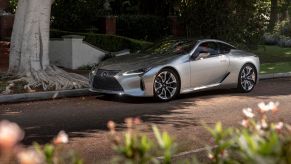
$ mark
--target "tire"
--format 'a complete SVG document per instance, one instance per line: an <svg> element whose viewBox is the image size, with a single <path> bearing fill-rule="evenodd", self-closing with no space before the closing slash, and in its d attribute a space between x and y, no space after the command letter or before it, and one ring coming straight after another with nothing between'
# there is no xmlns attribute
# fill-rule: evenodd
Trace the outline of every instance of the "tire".
<svg viewBox="0 0 291 164"><path fill-rule="evenodd" d="M249 63L244 65L243 66L240 71L238 79L238 84L237 88L239 92L246 93L250 92L254 89L257 82L257 74L258 74L256 69L254 65Z"/></svg>
<svg viewBox="0 0 291 164"><path fill-rule="evenodd" d="M165 68L166 69L162 69L156 76L153 85L154 92L154 96L157 100L166 102L171 100L175 98L179 94L180 90L180 79L178 75L175 71L171 69Z"/></svg>

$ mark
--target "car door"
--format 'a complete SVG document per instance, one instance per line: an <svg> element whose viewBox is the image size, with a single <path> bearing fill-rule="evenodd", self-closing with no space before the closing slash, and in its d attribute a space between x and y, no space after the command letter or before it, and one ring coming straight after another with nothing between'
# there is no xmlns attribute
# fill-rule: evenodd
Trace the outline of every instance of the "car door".
<svg viewBox="0 0 291 164"><path fill-rule="evenodd" d="M224 79L227 74L227 72L229 64L229 59L227 55L221 54L220 53L218 45L216 42L212 42L208 41L210 42L203 42L199 44L194 52L191 57L190 65L191 73L191 88L197 89L202 88L206 88L218 84Z"/></svg>

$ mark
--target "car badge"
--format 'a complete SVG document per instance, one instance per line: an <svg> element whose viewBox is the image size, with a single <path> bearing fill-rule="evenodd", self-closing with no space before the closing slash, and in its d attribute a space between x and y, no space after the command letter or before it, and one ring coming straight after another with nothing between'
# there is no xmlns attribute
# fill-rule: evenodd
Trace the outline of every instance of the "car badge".
<svg viewBox="0 0 291 164"><path fill-rule="evenodd" d="M109 73L105 71L101 73L101 77L105 77L103 78L108 77L109 77Z"/></svg>

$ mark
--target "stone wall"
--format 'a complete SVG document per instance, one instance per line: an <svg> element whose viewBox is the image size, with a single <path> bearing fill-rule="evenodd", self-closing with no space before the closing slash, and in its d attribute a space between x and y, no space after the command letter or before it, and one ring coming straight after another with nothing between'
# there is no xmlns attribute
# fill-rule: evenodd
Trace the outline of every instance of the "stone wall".
<svg viewBox="0 0 291 164"><path fill-rule="evenodd" d="M70 69L77 69L83 66L85 66L99 63L103 58L107 52L100 49L88 43L83 41L84 37L83 36L69 35L68 36L64 36L63 39L52 39L50 42L50 49L49 56L51 64Z"/></svg>

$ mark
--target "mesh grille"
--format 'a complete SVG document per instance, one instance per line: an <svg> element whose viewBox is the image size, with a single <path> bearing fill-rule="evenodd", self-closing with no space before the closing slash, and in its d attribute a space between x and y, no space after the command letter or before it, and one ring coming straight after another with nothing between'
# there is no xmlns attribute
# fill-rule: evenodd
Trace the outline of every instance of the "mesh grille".
<svg viewBox="0 0 291 164"><path fill-rule="evenodd" d="M106 90L113 91L123 91L123 89L121 85L120 86L119 82L113 77L121 71L115 70L105 70L99 69L96 74L93 81L93 88L96 89Z"/></svg>

